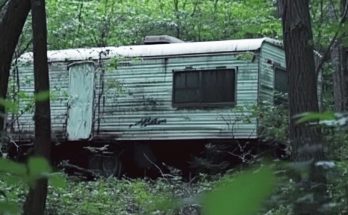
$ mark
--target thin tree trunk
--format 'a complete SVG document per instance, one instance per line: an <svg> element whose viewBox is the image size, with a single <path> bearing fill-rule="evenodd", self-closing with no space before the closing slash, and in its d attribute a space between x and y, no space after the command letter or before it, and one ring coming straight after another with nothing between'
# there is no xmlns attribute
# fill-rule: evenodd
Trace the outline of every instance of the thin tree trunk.
<svg viewBox="0 0 348 215"><path fill-rule="evenodd" d="M347 61L346 63L347 57L347 52L348 48L341 42L341 39L337 39L334 44L332 50L331 54L332 62L334 69L333 77L334 93L334 97L335 111L342 112L348 110L348 78ZM346 0L341 0L341 14L343 22L345 22L346 17L344 17L346 13L345 10L347 10ZM341 37L342 38L346 36L345 32Z"/></svg>
<svg viewBox="0 0 348 215"><path fill-rule="evenodd" d="M307 161L312 163L311 167L309 179L304 179L299 184L299 188L305 192L304 196L312 193L315 200L311 203L309 199L302 201L298 201L295 205L295 214L299 215L316 214L323 214L320 207L325 200L326 192L326 182L325 177L318 167L316 169L315 162L324 158L324 152L320 137L320 129L296 123L295 116L301 113L308 112L319 112L317 92L317 75L315 69L315 65L313 47L313 38L309 8L309 0L283 0L284 9L282 14L284 41L284 45L286 54L286 61L287 71L289 75L289 111L290 119L289 132L290 142L292 149L292 159L297 162Z"/></svg>
<svg viewBox="0 0 348 215"><path fill-rule="evenodd" d="M0 8L1 12L0 13L0 49L0 99L5 99L7 94L8 81L9 77L9 70L10 72L12 58L21 33L30 9L30 0L9 0L6 5L2 8ZM0 134L4 128L4 107L0 105Z"/></svg>
<svg viewBox="0 0 348 215"><path fill-rule="evenodd" d="M47 59L47 28L46 21L45 0L31 0L32 10L33 47L34 57L34 69L35 93L49 92L49 79ZM49 160L50 159L51 143L51 132L50 109L50 100L49 99L42 101L35 101L35 155L42 156ZM47 179L44 178L37 181L34 187L30 189L28 196L24 205L24 213L29 215L34 214L39 215L44 214L47 191Z"/></svg>
<svg viewBox="0 0 348 215"><path fill-rule="evenodd" d="M283 16L284 8L284 0L278 0L274 3L276 4L277 12L278 17L281 18Z"/></svg>
<svg viewBox="0 0 348 215"><path fill-rule="evenodd" d="M335 111L340 112L347 111L348 109L348 73L346 65L346 57L347 59L346 49L339 40L334 43L331 54L332 63L334 68L333 79L334 101L335 107Z"/></svg>

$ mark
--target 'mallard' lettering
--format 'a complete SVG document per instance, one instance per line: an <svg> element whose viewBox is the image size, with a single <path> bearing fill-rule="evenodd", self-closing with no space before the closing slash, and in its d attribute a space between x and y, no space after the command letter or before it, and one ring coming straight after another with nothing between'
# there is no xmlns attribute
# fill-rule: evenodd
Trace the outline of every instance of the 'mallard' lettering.
<svg viewBox="0 0 348 215"><path fill-rule="evenodd" d="M165 119L160 119L157 117L145 117L133 124L129 125L130 128L134 126L147 127L145 126L153 125L157 125L164 124L168 121Z"/></svg>

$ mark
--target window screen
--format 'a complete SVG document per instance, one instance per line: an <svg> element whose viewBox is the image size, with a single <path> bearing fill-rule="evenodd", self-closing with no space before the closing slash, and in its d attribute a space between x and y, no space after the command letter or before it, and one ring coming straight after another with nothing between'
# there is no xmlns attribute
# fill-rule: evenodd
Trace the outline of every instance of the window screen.
<svg viewBox="0 0 348 215"><path fill-rule="evenodd" d="M176 71L174 72L173 95L173 106L195 107L200 106L221 105L232 104L235 102L235 69L217 69L215 70L196 70Z"/></svg>

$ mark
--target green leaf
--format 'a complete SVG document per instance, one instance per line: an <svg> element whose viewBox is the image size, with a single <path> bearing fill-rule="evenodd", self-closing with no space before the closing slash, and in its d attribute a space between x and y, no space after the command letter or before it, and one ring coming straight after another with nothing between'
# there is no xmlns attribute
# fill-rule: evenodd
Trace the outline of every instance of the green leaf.
<svg viewBox="0 0 348 215"><path fill-rule="evenodd" d="M29 172L29 176L32 178L36 178L47 175L48 174L52 171L50 165L47 160L41 157L33 157L29 159L28 164Z"/></svg>
<svg viewBox="0 0 348 215"><path fill-rule="evenodd" d="M38 102L45 101L47 101L48 100L50 96L50 92L48 91L44 91L42 92L36 93L34 96L34 100Z"/></svg>
<svg viewBox="0 0 348 215"><path fill-rule="evenodd" d="M11 101L7 99L0 98L0 106L4 107L6 111L7 112L11 112L15 113L18 112L18 105L14 102Z"/></svg>
<svg viewBox="0 0 348 215"><path fill-rule="evenodd" d="M324 120L334 120L335 118L335 114L333 112L329 112L329 111L327 112L318 113L316 112L308 112L296 115L296 116L294 117L299 119L295 122L298 124L302 124L301 123L317 121Z"/></svg>
<svg viewBox="0 0 348 215"><path fill-rule="evenodd" d="M0 191L0 196L5 197L3 198L7 198L7 196L5 192L1 190Z"/></svg>
<svg viewBox="0 0 348 215"><path fill-rule="evenodd" d="M20 210L19 212L19 207L16 203L4 201L0 201L0 214L19 214Z"/></svg>
<svg viewBox="0 0 348 215"><path fill-rule="evenodd" d="M18 175L21 176L26 175L27 171L26 166L23 164L18 163L10 160L8 159L0 158L0 172L9 173L14 175Z"/></svg>
<svg viewBox="0 0 348 215"><path fill-rule="evenodd" d="M28 179L27 175L19 175L21 176L10 174L3 174L0 180L4 183L9 186L19 186L24 182L28 181Z"/></svg>
<svg viewBox="0 0 348 215"><path fill-rule="evenodd" d="M67 187L67 183L66 179L63 174L59 173L54 173L49 175L49 183L52 187L57 188L65 188Z"/></svg>
<svg viewBox="0 0 348 215"><path fill-rule="evenodd" d="M271 194L276 180L273 172L270 167L263 167L256 170L251 170L245 171L236 176L226 178L210 193L205 198L203 203L203 215L249 215L257 213L266 197Z"/></svg>
<svg viewBox="0 0 348 215"><path fill-rule="evenodd" d="M30 94L29 96L26 92L22 91L19 91L17 94L18 98L22 99L26 99L30 98Z"/></svg>

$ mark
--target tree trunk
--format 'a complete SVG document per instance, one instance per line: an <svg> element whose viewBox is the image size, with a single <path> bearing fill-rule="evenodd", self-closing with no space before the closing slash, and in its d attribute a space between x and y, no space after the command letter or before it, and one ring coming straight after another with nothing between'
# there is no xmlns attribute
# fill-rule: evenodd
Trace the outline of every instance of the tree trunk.
<svg viewBox="0 0 348 215"><path fill-rule="evenodd" d="M290 119L289 132L290 142L292 149L292 159L297 162L302 162L306 161L312 164L309 174L309 179L304 179L299 183L300 189L305 191L304 195L313 194L314 200L312 203L310 200L300 201L295 204L295 214L299 215L316 214L323 214L320 209L324 201L326 195L325 178L321 171L315 166L315 162L324 158L323 148L320 137L320 131L318 128L307 126L303 124L297 124L294 117L300 113L309 112L319 112L317 92L317 75L315 69L315 65L313 47L313 36L312 32L309 8L309 0L283 0L284 7L282 19L283 23L284 44L286 55L286 65L289 78L289 111Z"/></svg>
<svg viewBox="0 0 348 215"><path fill-rule="evenodd" d="M284 43L286 55L286 64L289 77L289 95L290 115L291 119L289 132L290 136L291 144L293 148L292 160L305 160L309 157L317 160L323 158L323 151L321 150L320 139L320 134L318 129L298 124L296 122L295 116L301 113L308 112L319 112L317 92L317 75L315 71L315 64L313 50L313 38L309 10L309 0L284 0L285 6L283 17L283 23ZM302 154L302 149L306 146L314 145L318 146L316 150L307 155L308 151Z"/></svg>
<svg viewBox="0 0 348 215"><path fill-rule="evenodd" d="M342 112L348 110L348 72L346 60L347 60L347 52L348 48L342 44L341 40L337 39L334 44L332 49L331 56L332 62L334 69L333 78L335 111ZM346 10L346 0L341 0L341 18L345 22L346 17L342 17L347 13L343 12ZM345 33L341 34L341 38L346 37Z"/></svg>
<svg viewBox="0 0 348 215"><path fill-rule="evenodd" d="M348 73L346 63L347 56L346 49L339 40L334 43L331 54L332 63L334 68L333 79L334 101L335 107L335 111L340 112L347 111L348 109Z"/></svg>
<svg viewBox="0 0 348 215"><path fill-rule="evenodd" d="M284 9L284 2L285 4L284 0L277 0L275 3L275 5L277 9L277 14L280 19L283 15Z"/></svg>
<svg viewBox="0 0 348 215"><path fill-rule="evenodd" d="M6 98L8 83L9 73L13 54L14 54L17 43L30 9L30 0L9 0L6 5L2 8L0 8L1 12L0 13L0 60L0 100ZM3 130L4 122L4 107L0 105L0 134Z"/></svg>
<svg viewBox="0 0 348 215"><path fill-rule="evenodd" d="M34 67L35 93L49 93L49 77L47 59L47 27L46 23L45 0L31 0L32 10L32 19L33 41ZM35 101L35 155L42 156L48 160L50 159L51 143L50 99L42 101ZM24 205L24 213L29 215L34 214L39 215L44 214L45 205L47 193L47 178L42 178L36 182L34 187L30 189L28 196Z"/></svg>

